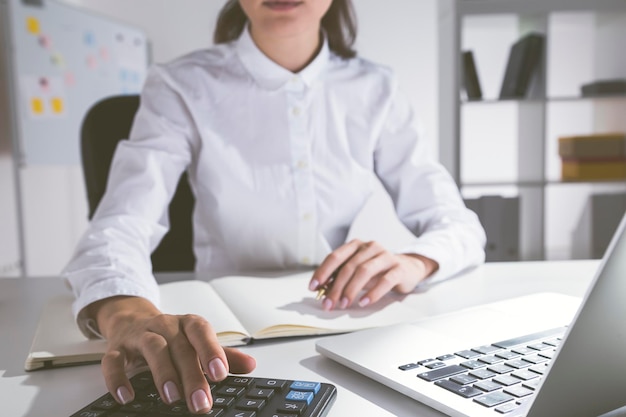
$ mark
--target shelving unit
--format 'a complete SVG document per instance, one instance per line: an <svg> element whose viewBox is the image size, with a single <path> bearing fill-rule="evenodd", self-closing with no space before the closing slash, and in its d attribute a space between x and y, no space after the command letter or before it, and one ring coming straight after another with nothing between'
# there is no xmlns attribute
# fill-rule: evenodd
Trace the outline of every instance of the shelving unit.
<svg viewBox="0 0 626 417"><path fill-rule="evenodd" d="M623 45L626 40L626 0L445 0L440 2L439 65L440 159L456 180L465 198L473 199L481 196L498 195L519 198L519 260L566 259L586 256L572 242L591 197L598 193L626 193L626 181L580 182L560 182L560 160L558 156L558 136L626 130L626 97L584 98L580 96L580 85L599 79L626 78L626 60L623 56ZM498 100L499 93L511 45L530 31L544 34L546 38L544 58L527 97L519 100ZM462 74L461 52L472 49L483 93L483 100L467 101L460 95Z"/></svg>

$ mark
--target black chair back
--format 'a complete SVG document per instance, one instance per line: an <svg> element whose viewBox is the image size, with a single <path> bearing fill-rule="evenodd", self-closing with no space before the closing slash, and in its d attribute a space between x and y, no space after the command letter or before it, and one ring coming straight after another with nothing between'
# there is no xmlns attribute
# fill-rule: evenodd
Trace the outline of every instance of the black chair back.
<svg viewBox="0 0 626 417"><path fill-rule="evenodd" d="M106 98L96 103L88 111L81 126L81 144L82 164L89 208L89 219L91 219L105 191L111 163L115 149L119 141L127 139L139 104L139 95L124 95ZM195 200L192 193L185 173L181 178L169 208L170 229L151 256L153 272L193 271L195 264L193 249L192 212Z"/></svg>

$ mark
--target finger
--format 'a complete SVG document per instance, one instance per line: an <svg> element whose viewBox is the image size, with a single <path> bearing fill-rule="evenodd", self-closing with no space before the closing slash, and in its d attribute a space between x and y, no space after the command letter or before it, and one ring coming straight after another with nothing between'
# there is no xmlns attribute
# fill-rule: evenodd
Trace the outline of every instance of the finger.
<svg viewBox="0 0 626 417"><path fill-rule="evenodd" d="M309 287L311 290L315 290L320 286L326 284L332 275L358 250L362 243L360 240L356 239L342 245L327 255L323 262L318 266L314 272L310 282Z"/></svg>
<svg viewBox="0 0 626 417"><path fill-rule="evenodd" d="M226 356L218 342L217 337L211 325L203 318L196 315L190 314L180 317L180 328L184 338L177 339L176 344L172 349L182 381L189 407L196 412L204 412L211 407L213 401L207 381L204 375L205 372L211 381L222 381L228 374Z"/></svg>
<svg viewBox="0 0 626 417"><path fill-rule="evenodd" d="M361 308L377 302L388 293L391 292L398 283L401 278L400 276L401 272L399 268L394 267L382 273L377 277L375 285L371 288L359 299L358 304Z"/></svg>
<svg viewBox="0 0 626 417"><path fill-rule="evenodd" d="M175 364L173 363L167 339L161 334L148 331L140 335L138 348L150 369L156 386L161 396L168 405L182 399L180 387L181 386L177 370Z"/></svg>
<svg viewBox="0 0 626 417"><path fill-rule="evenodd" d="M195 350L202 366L210 380L215 382L223 380L227 375L229 371L227 358L225 353L217 338L217 336L210 323L201 317L194 315L185 315L182 321L182 327L191 345Z"/></svg>
<svg viewBox="0 0 626 417"><path fill-rule="evenodd" d="M353 280L358 268L362 268L361 274L367 274L367 268L363 269L362 264L365 264L373 258L385 253L384 248L375 242L368 242L360 245L358 250L347 260L338 272L332 285L327 295L333 304L339 302L340 307L345 308L350 302L358 291L364 286L368 279L367 277L362 277L363 283L354 283L359 287L353 291L353 294L346 294L346 288Z"/></svg>
<svg viewBox="0 0 626 417"><path fill-rule="evenodd" d="M197 353L191 344L182 328L182 324L185 316L160 315L150 320L148 331L141 336L139 349L152 371L155 382L161 389L163 393L169 389L181 387L189 409L196 413L205 412L210 410L212 403L209 387L201 367ZM173 395L177 394L174 390Z"/></svg>
<svg viewBox="0 0 626 417"><path fill-rule="evenodd" d="M256 365L256 360L251 356L244 353L238 349L232 348L223 348L226 355L229 365L230 372L236 374L245 374L251 372L255 369Z"/></svg>
<svg viewBox="0 0 626 417"><path fill-rule="evenodd" d="M374 286L369 286L369 293L374 288L380 285L377 281L389 278L384 278L386 273L397 264L396 259L389 253L384 251L378 253L372 257L360 263L356 268L351 279L346 285L341 295L342 305L348 306L352 304L363 290L367 287L369 282L374 282ZM375 300L367 296L360 297L359 305L363 307L371 302L377 301L380 297ZM373 294L378 295L378 291Z"/></svg>
<svg viewBox="0 0 626 417"><path fill-rule="evenodd" d="M133 400L135 394L132 386L125 373L125 356L120 350L108 350L103 357L101 361L101 367L107 389L119 404L127 404Z"/></svg>

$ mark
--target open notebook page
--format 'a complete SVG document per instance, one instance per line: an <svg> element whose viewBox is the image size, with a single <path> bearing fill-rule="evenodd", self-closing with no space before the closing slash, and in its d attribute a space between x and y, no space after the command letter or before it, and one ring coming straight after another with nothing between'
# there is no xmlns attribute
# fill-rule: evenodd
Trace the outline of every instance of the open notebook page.
<svg viewBox="0 0 626 417"><path fill-rule="evenodd" d="M163 312L171 314L195 314L203 317L210 322L222 345L232 346L245 344L249 340L250 336L242 324L220 297L207 282L189 280L163 284L159 286L161 293L161 308Z"/></svg>
<svg viewBox="0 0 626 417"><path fill-rule="evenodd" d="M254 338L335 333L414 320L416 311L402 302L403 296L390 294L376 304L362 308L355 305L345 310L323 311L321 301L315 299L316 293L307 289L311 271L290 276L269 278L247 277L226 277L213 280L211 284Z"/></svg>

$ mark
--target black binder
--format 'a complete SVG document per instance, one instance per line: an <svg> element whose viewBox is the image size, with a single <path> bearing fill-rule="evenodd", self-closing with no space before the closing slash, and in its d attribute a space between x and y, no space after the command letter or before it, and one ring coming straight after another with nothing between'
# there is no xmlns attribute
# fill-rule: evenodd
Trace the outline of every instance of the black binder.
<svg viewBox="0 0 626 417"><path fill-rule="evenodd" d="M463 73L463 86L466 92L468 100L478 100L482 99L482 92L480 84L472 51L466 51L462 53Z"/></svg>
<svg viewBox="0 0 626 417"><path fill-rule="evenodd" d="M543 54L545 39L544 35L537 33L531 33L523 37L512 46L510 52L506 70L500 93L500 99L522 98L526 97L531 80L533 76L539 69Z"/></svg>

